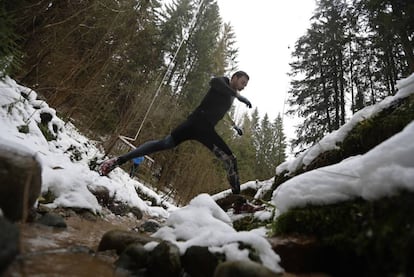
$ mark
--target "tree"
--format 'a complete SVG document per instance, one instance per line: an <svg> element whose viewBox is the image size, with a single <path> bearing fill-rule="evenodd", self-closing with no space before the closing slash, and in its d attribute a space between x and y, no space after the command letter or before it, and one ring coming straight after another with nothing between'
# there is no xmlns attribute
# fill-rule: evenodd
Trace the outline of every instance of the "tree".
<svg viewBox="0 0 414 277"><path fill-rule="evenodd" d="M286 147L285 136L283 132L283 122L280 115L271 123L267 114L266 113L260 122L260 127L255 132L254 137L256 148L256 159L255 167L256 179L268 179L274 176L276 167L285 160L286 156L285 153Z"/></svg>
<svg viewBox="0 0 414 277"><path fill-rule="evenodd" d="M413 29L412 24L412 4L397 0L357 0L353 1L341 0L330 1L324 0L318 0L317 8L313 17L311 26L307 31L297 42L292 55L294 59L291 63L291 74L292 78L288 101L290 105L289 114L295 114L304 119L296 131L297 138L292 141L293 146L307 147L321 138L327 133L337 129L345 123L347 110L355 112L367 105L373 104L387 96L395 93L395 81L407 74L411 62ZM400 23L397 19L398 15L404 18ZM347 102L349 93L351 101Z"/></svg>
<svg viewBox="0 0 414 277"><path fill-rule="evenodd" d="M287 145L286 141L286 137L284 133L283 122L282 116L279 113L278 115L275 119L273 125L273 132L274 142L272 150L272 157L271 162L275 168L280 164L285 161L286 157L286 149Z"/></svg>
<svg viewBox="0 0 414 277"><path fill-rule="evenodd" d="M14 71L19 69L21 64L21 59L22 53L19 46L16 41L18 41L19 36L15 33L15 22L12 15L11 16L9 12L11 3L7 2L2 2L0 5L0 78L2 78L6 75L12 74Z"/></svg>

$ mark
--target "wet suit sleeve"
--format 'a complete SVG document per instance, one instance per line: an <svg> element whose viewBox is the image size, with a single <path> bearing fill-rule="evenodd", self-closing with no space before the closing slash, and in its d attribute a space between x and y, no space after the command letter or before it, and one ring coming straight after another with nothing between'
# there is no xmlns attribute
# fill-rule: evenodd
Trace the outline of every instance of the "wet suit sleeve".
<svg viewBox="0 0 414 277"><path fill-rule="evenodd" d="M229 79L226 77L214 77L216 78L212 78L210 82L210 86L214 89L222 93L227 93L235 97L237 96L237 92L232 89L229 85Z"/></svg>

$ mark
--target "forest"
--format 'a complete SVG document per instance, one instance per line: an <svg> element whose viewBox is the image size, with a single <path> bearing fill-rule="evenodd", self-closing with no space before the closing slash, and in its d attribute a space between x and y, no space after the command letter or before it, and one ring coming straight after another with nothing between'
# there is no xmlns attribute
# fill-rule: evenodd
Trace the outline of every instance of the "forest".
<svg viewBox="0 0 414 277"><path fill-rule="evenodd" d="M64 0L41 0L35 1L7 0L0 3L0 25L1 29L0 52L0 72L37 91L59 114L66 122L71 122L91 138L100 143L110 157L128 151L131 147L119 140L119 136L137 137L134 145L166 135L196 107L206 92L211 77L230 74L238 69L237 36L230 23L223 22L216 0L175 0L168 3L157 0ZM238 159L241 182L269 179L275 175L275 168L286 159L288 147L302 151L330 132L342 126L352 114L396 92L395 81L414 72L414 3L402 0L318 0L307 30L296 42L291 59L291 85L288 92L288 114L302 119L296 130L296 138L287 142L283 129L283 114L272 120L266 115L260 118L258 109L236 117L234 111L217 126L217 131L231 147ZM201 192L215 193L228 187L223 167L206 148L190 141L174 149L151 155L154 163L141 173L141 179L159 189L170 190L178 197L177 201L185 202ZM243 136L238 136L231 127L231 119L244 130Z"/></svg>

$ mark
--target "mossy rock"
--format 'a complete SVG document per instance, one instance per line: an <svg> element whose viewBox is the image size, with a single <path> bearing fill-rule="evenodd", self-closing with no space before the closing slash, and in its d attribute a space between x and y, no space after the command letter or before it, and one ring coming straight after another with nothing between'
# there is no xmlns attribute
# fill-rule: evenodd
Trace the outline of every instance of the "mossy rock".
<svg viewBox="0 0 414 277"><path fill-rule="evenodd" d="M352 156L364 154L370 150L404 129L408 124L414 120L414 94L408 97L395 100L389 107L383 110L373 117L361 121L350 131L342 142L337 144L338 148L321 153L308 166L298 169L288 175L284 173L276 177L271 191L267 197L272 194L270 193L284 182L293 177L314 169L338 163L343 160Z"/></svg>
<svg viewBox="0 0 414 277"><path fill-rule="evenodd" d="M406 98L396 100L391 106L384 110L374 117L362 121L357 124L353 130L349 133L340 146L342 150L344 157L349 157L354 155L363 154L367 152L379 144L396 134L402 131L410 122L414 120L414 95Z"/></svg>
<svg viewBox="0 0 414 277"><path fill-rule="evenodd" d="M58 138L49 130L48 126L41 123L39 123L38 126L43 135L47 141L57 140L56 139Z"/></svg>
<svg viewBox="0 0 414 277"><path fill-rule="evenodd" d="M311 206L293 209L280 216L273 224L273 232L275 236L296 234L301 235L316 236L323 247L330 249L338 262L336 270L340 269L340 262L346 260L349 266L357 267L361 276L388 276L397 273L404 274L409 270L411 261L414 257L414 208L414 192L404 192L397 196L389 197L371 202L359 199L342 203L322 206Z"/></svg>
<svg viewBox="0 0 414 277"><path fill-rule="evenodd" d="M17 127L19 132L21 133L28 134L29 132L29 126L26 124L22 125L21 125Z"/></svg>
<svg viewBox="0 0 414 277"><path fill-rule="evenodd" d="M39 203L44 204L52 203L56 198L55 194L50 190L46 190L48 191L44 192L38 200Z"/></svg>
<svg viewBox="0 0 414 277"><path fill-rule="evenodd" d="M248 214L250 215L246 215L241 218L234 221L233 222L233 228L237 231L248 231L262 227L267 227L271 225L271 219L263 221L256 218L252 215Z"/></svg>

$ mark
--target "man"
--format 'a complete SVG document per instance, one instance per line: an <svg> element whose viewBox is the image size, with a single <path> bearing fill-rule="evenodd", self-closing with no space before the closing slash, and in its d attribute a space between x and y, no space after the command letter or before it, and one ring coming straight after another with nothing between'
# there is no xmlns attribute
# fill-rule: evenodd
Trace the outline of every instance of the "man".
<svg viewBox="0 0 414 277"><path fill-rule="evenodd" d="M236 158L230 149L220 136L216 132L214 128L217 123L224 117L231 107L235 98L244 103L250 108L252 107L250 101L238 93L248 84L249 78L248 74L243 71L237 71L232 75L231 79L224 77L216 77L210 80L210 88L198 107L188 116L187 120L174 129L168 136L160 140L149 141L141 145L130 152L117 158L110 159L102 163L99 170L100 175L105 176L115 168L134 158L151 154L155 152L172 148L187 140L195 140L200 142L214 153L224 164L227 171L227 178L234 194L240 194L240 184ZM241 136L241 131L237 126L232 125Z"/></svg>

